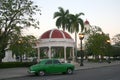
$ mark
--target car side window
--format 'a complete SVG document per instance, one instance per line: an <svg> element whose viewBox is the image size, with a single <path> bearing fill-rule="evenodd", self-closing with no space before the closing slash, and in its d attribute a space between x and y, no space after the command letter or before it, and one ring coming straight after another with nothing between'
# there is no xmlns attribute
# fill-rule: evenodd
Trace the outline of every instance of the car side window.
<svg viewBox="0 0 120 80"><path fill-rule="evenodd" d="M48 60L45 64L52 64L52 60Z"/></svg>
<svg viewBox="0 0 120 80"><path fill-rule="evenodd" d="M57 60L55 60L54 59L53 64L59 64L61 63Z"/></svg>

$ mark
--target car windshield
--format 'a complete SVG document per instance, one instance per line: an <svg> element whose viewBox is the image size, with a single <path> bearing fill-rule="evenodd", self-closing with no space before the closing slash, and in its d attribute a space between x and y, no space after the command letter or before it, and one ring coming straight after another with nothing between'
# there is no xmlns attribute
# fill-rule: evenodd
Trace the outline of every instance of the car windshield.
<svg viewBox="0 0 120 80"><path fill-rule="evenodd" d="M53 64L60 64L62 63L58 60L53 60L44 59L40 61L39 64L52 64L52 60L53 61Z"/></svg>
<svg viewBox="0 0 120 80"><path fill-rule="evenodd" d="M45 64L46 60L45 61L44 59L40 61L39 64Z"/></svg>

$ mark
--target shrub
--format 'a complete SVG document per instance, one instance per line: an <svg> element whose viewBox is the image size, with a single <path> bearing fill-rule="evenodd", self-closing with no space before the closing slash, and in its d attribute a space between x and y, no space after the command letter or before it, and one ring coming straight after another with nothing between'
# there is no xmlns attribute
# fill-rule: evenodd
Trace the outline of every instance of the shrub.
<svg viewBox="0 0 120 80"><path fill-rule="evenodd" d="M28 67L36 63L30 62L3 62L1 63L0 64L0 68L9 68L22 67Z"/></svg>

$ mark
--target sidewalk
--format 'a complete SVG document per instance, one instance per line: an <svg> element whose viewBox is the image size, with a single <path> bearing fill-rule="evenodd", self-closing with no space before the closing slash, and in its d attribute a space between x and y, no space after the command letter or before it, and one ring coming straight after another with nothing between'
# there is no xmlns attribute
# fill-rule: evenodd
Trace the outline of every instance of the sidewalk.
<svg viewBox="0 0 120 80"><path fill-rule="evenodd" d="M84 69L88 69L101 67L109 66L116 65L120 64L120 61L113 61L115 62L111 62L110 64L106 62L99 63L89 62L84 62L84 66L80 66L80 64L75 64L75 70Z"/></svg>
<svg viewBox="0 0 120 80"><path fill-rule="evenodd" d="M7 69L0 69L0 80L2 79L15 77L19 77L29 75L27 72L28 68L9 68ZM75 65L75 70L86 69L96 68L101 67L109 66L116 65L120 64L120 61L113 61L115 62L111 62L110 64L103 62L105 63L98 63L88 62L84 62L84 66L81 66L77 63L73 64Z"/></svg>

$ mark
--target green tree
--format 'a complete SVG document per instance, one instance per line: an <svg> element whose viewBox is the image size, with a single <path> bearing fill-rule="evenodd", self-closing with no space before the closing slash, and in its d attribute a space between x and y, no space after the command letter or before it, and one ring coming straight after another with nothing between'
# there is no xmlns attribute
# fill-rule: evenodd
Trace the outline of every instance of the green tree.
<svg viewBox="0 0 120 80"><path fill-rule="evenodd" d="M79 17L82 15L84 15L84 13L81 13L77 14L73 15L75 14L69 14L68 18L69 20L69 27L67 27L68 31L72 33L75 33L73 32L78 33L79 31L81 26L81 33L83 31L84 27L84 23L82 19Z"/></svg>
<svg viewBox="0 0 120 80"><path fill-rule="evenodd" d="M69 10L66 10L66 11L61 7L57 8L59 9L59 12L56 12L54 13L54 17L52 18L57 18L56 23L57 28L61 28L61 26L64 32L68 24L68 18Z"/></svg>
<svg viewBox="0 0 120 80"><path fill-rule="evenodd" d="M116 46L120 46L120 34L116 34L118 35L115 35L112 39Z"/></svg>
<svg viewBox="0 0 120 80"><path fill-rule="evenodd" d="M75 53L77 56L77 34L79 31L80 26L81 28L81 33L83 31L84 27L84 23L82 19L79 17L82 15L84 15L84 13L78 13L80 14L72 15L74 14L69 14L68 19L69 17L69 26L67 28L68 31L72 33L75 33Z"/></svg>
<svg viewBox="0 0 120 80"><path fill-rule="evenodd" d="M111 49L111 56L113 56L115 58L119 58L120 61L120 47L119 47L115 45L113 45Z"/></svg>
<svg viewBox="0 0 120 80"><path fill-rule="evenodd" d="M120 60L120 34L116 34L112 39L114 44L112 47L112 56L117 58L118 56Z"/></svg>
<svg viewBox="0 0 120 80"><path fill-rule="evenodd" d="M91 54L98 57L99 55L103 56L106 55L108 48L107 40L109 39L109 36L103 33L102 34L98 33L97 33L90 35L85 45L85 47L88 53L89 51L90 54L93 53Z"/></svg>
<svg viewBox="0 0 120 80"><path fill-rule="evenodd" d="M35 41L37 40L34 36L30 35L26 35L28 36L23 36L19 38L16 42L13 42L15 43L11 45L10 48L12 51L16 56L20 56L21 62L22 60L22 55L27 55L25 56L30 57L32 54L32 57L34 53L35 55L35 50L36 52L35 48L32 47L35 45Z"/></svg>
<svg viewBox="0 0 120 80"><path fill-rule="evenodd" d="M16 40L13 38L17 38L21 33L21 29L25 28L26 27L32 27L30 26L37 28L37 27L39 24L39 22L34 18L32 17L38 12L40 12L40 10L39 10L37 5L34 5L32 1L30 0L0 0L0 63L3 57L4 57L5 49L8 45L9 44L13 44L11 43L15 41L12 40Z"/></svg>

